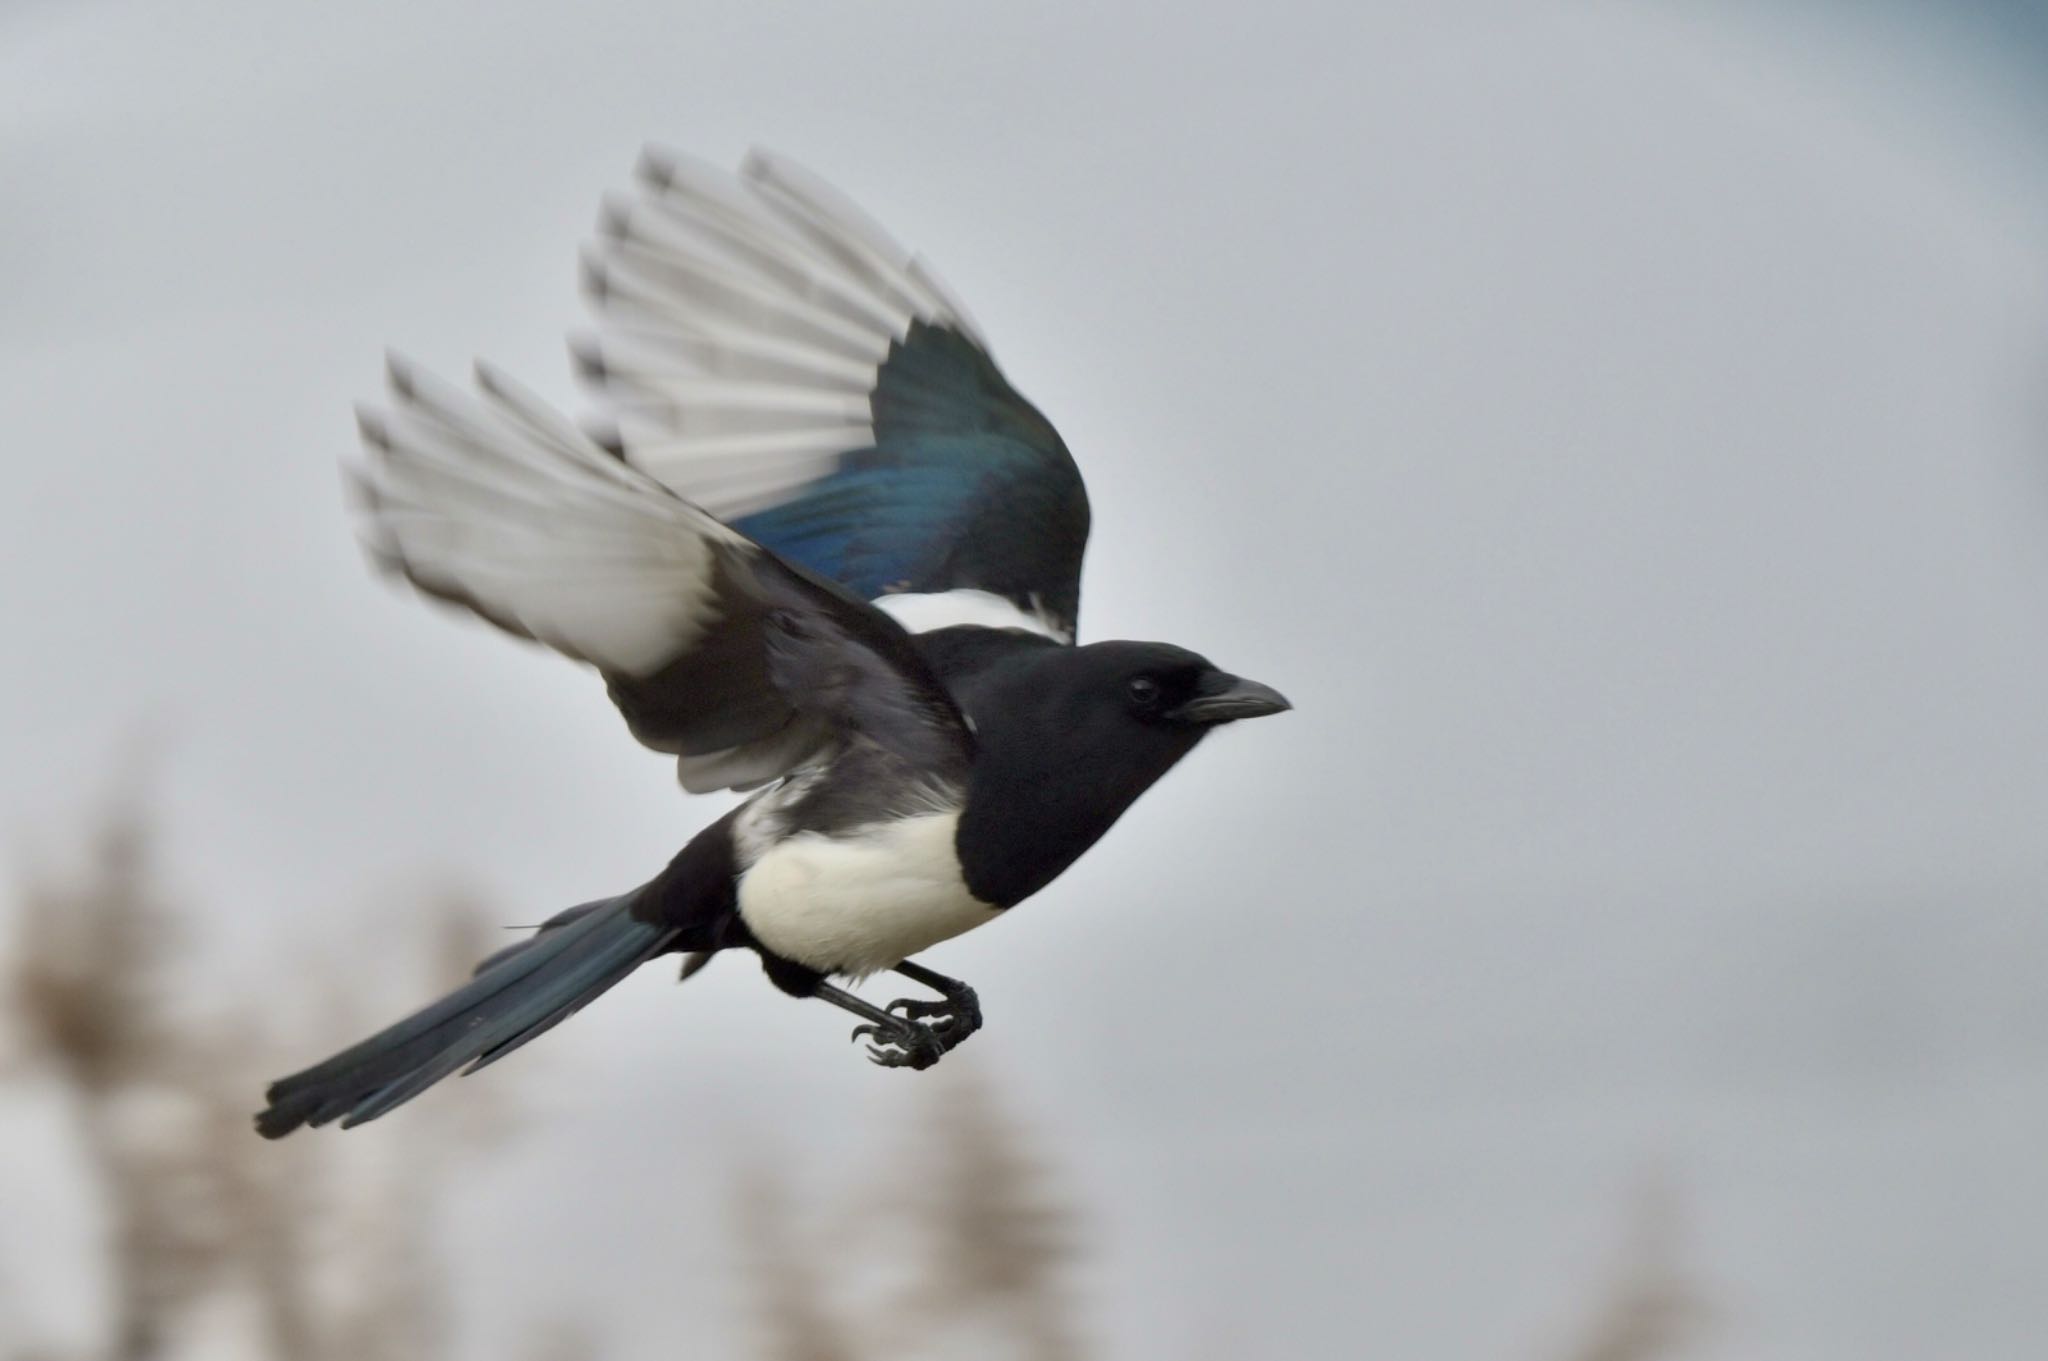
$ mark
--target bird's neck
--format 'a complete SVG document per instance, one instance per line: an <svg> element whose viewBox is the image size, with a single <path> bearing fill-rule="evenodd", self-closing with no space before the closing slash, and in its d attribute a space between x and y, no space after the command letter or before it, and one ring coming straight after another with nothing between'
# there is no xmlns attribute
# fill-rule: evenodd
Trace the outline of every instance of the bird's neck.
<svg viewBox="0 0 2048 1361"><path fill-rule="evenodd" d="M952 628L918 636L920 650L974 725L976 749L955 845L969 889L982 901L1006 907L1025 899L1054 879L1092 846L1142 794L1194 744L1194 736L1140 731L1098 706L1085 706L1062 676L1073 650L1041 637L1008 630Z"/></svg>
<svg viewBox="0 0 2048 1361"><path fill-rule="evenodd" d="M981 900L1006 908L1028 897L1053 880L1100 839L1153 780L1104 770L1093 754L1076 746L1065 749L1052 732L1034 735L1009 732L981 744L957 832L957 849L969 889Z"/></svg>

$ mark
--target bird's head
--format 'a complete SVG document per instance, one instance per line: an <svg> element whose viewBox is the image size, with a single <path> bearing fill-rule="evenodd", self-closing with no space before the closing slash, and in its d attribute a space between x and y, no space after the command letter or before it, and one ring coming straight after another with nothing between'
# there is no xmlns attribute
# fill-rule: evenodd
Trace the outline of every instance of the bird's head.
<svg viewBox="0 0 2048 1361"><path fill-rule="evenodd" d="M1292 705L1272 687L1221 670L1201 655L1171 644L1117 641L1094 644L1074 649L1075 674L1095 706L1116 710L1124 722L1157 729L1184 740L1193 739L1222 724L1287 711Z"/></svg>
<svg viewBox="0 0 2048 1361"><path fill-rule="evenodd" d="M983 683L968 686L980 744L976 784L960 826L961 847L975 893L989 902L1017 902L1050 881L1108 829L1129 806L1220 725L1288 710L1289 702L1269 686L1228 673L1194 652L1167 644L1115 641L1076 647L1046 645L984 674Z"/></svg>
<svg viewBox="0 0 2048 1361"><path fill-rule="evenodd" d="M1034 710L1033 736L1042 743L1050 734L1071 756L1064 765L1073 773L1126 788L1131 799L1168 770L1213 729L1235 721L1283 712L1290 703L1271 687L1224 671L1197 653L1171 644L1112 640L1073 648L1048 648L1018 677L1025 693L1012 695L1009 701Z"/></svg>

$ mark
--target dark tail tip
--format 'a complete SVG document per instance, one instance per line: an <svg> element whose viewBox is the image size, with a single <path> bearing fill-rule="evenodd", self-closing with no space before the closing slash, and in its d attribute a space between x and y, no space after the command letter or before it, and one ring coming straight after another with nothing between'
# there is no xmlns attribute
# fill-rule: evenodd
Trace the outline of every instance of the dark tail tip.
<svg viewBox="0 0 2048 1361"><path fill-rule="evenodd" d="M637 893L600 901L561 915L532 939L490 961L472 980L429 1006L318 1065L273 1083L266 1092L268 1106L254 1117L256 1131L267 1139L278 1139L303 1126L319 1126L338 1120L344 1128L378 1118L455 1072L483 1067L552 1028L671 944L673 928L636 919L630 911Z"/></svg>
<svg viewBox="0 0 2048 1361"><path fill-rule="evenodd" d="M256 1133L269 1140L279 1139L304 1125L307 1113L302 1103L292 1101L283 1091L284 1083L273 1083L266 1092L267 1108L253 1116Z"/></svg>

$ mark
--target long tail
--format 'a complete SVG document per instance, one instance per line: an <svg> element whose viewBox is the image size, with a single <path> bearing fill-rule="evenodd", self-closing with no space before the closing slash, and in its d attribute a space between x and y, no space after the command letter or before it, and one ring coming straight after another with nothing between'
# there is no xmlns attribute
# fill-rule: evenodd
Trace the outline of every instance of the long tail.
<svg viewBox="0 0 2048 1361"><path fill-rule="evenodd" d="M267 1138L278 1138L303 1125L321 1126L339 1118L344 1129L379 1117L457 1070L476 1072L561 1022L676 941L675 927L637 919L631 912L641 890L570 909L547 924L538 935L486 960L470 982L420 1011L318 1065L274 1083L267 1091L268 1107L256 1116L256 1130Z"/></svg>

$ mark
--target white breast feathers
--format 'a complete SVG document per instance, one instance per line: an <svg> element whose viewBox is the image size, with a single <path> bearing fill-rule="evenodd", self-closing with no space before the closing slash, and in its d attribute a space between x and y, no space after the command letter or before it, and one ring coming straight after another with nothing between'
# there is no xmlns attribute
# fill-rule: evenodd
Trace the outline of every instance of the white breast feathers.
<svg viewBox="0 0 2048 1361"><path fill-rule="evenodd" d="M762 945L775 953L822 972L865 977L995 918L1001 911L973 897L962 878L954 842L959 812L949 811L879 824L833 836L805 831L772 844L742 873L738 894L739 915Z"/></svg>

